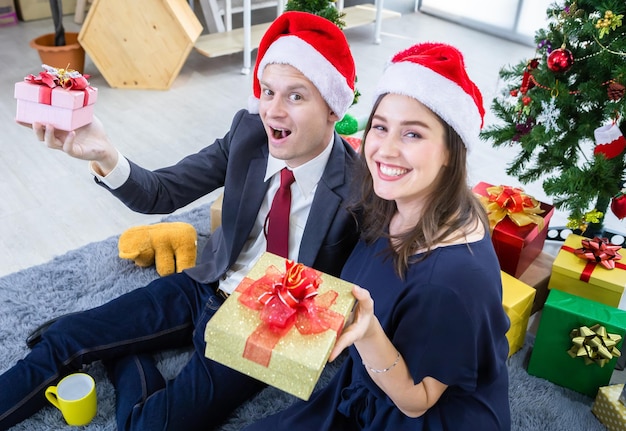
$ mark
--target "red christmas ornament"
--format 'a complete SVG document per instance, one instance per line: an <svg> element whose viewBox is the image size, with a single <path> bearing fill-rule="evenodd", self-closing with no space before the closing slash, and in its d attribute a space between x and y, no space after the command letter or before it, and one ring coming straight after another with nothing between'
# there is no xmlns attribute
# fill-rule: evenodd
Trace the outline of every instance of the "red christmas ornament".
<svg viewBox="0 0 626 431"><path fill-rule="evenodd" d="M626 195L621 193L614 197L613 196L610 206L612 212L616 215L618 219L623 220L626 216Z"/></svg>
<svg viewBox="0 0 626 431"><path fill-rule="evenodd" d="M573 55L570 51L565 48L560 48L551 52L547 60L547 65L550 70L556 73L564 72L568 70L574 63L574 59Z"/></svg>

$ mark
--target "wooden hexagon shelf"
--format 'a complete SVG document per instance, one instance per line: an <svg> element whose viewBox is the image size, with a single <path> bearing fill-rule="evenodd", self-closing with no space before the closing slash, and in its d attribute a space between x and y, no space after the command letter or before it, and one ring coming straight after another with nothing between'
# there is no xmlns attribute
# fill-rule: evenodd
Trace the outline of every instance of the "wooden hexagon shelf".
<svg viewBox="0 0 626 431"><path fill-rule="evenodd" d="M94 0L79 34L79 41L109 85L116 88L155 89L164 90L169 88L180 71L202 30L202 26L186 0Z"/></svg>

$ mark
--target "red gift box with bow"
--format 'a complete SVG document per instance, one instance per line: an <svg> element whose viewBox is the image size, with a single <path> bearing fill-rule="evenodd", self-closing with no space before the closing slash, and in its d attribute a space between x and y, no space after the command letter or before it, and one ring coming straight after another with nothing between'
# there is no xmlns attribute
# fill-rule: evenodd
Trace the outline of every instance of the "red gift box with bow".
<svg viewBox="0 0 626 431"><path fill-rule="evenodd" d="M502 270L518 279L543 249L547 235L549 222L554 213L554 206L539 201L524 193L522 189L508 186L494 186L485 182L480 182L473 188L473 192L480 196L481 201L487 212L490 221L492 241Z"/></svg>
<svg viewBox="0 0 626 431"><path fill-rule="evenodd" d="M35 122L39 122L53 125L57 129L69 131L76 129L90 123L93 119L94 105L97 100L97 89L90 86L87 80L88 75L82 75L77 71L53 68L44 65L45 70L37 75L29 75L21 82L15 83L14 96L17 101L16 121L31 124Z"/></svg>
<svg viewBox="0 0 626 431"><path fill-rule="evenodd" d="M312 392L328 359L330 352L354 305L355 299L352 293L352 284L300 264L269 253L264 253L248 274L212 317L205 329L206 357L287 392L306 401Z"/></svg>

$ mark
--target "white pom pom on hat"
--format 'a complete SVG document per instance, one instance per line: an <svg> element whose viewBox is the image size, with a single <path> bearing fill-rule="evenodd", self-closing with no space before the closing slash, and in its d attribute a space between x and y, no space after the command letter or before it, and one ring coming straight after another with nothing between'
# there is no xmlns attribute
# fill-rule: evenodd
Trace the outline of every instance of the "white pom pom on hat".
<svg viewBox="0 0 626 431"><path fill-rule="evenodd" d="M258 113L258 104L261 93L259 80L262 76L264 68L270 64L287 64L297 69L313 83L334 113L341 119L354 101L355 75L355 65L349 46L344 34L338 26L327 19L306 12L290 11L282 14L271 24L260 42L253 78L253 93L248 104L248 110L252 113Z"/></svg>
<svg viewBox="0 0 626 431"><path fill-rule="evenodd" d="M463 57L460 51L451 45L427 42L415 45L394 55L377 84L374 95L375 99L383 94L391 93L409 96L422 103L452 127L460 136L468 150L473 147L478 140L480 131L483 125L485 111L484 110L482 96L478 88L471 80L466 71Z"/></svg>

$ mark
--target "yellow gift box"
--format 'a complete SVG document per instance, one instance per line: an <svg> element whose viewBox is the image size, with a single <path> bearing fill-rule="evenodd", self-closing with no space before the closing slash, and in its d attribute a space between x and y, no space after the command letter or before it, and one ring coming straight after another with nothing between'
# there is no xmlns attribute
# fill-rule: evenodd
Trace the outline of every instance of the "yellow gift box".
<svg viewBox="0 0 626 431"><path fill-rule="evenodd" d="M510 320L510 327L506 334L507 339L509 343L509 357L523 347L527 330L529 320L535 297L536 291L534 288L506 273L501 271L502 280L503 308Z"/></svg>
<svg viewBox="0 0 626 431"><path fill-rule="evenodd" d="M610 431L622 431L626 429L626 406L619 401L619 396L623 389L623 384L600 387L592 407L592 411L599 421Z"/></svg>
<svg viewBox="0 0 626 431"><path fill-rule="evenodd" d="M626 310L626 299L623 294L626 283L626 269L621 268L621 262L626 263L624 259L615 261L620 263L613 269L607 269L601 265L580 257L571 250L582 249L582 241L589 239L575 234L570 234L566 239L561 249L555 258L549 283L549 289L555 289L567 292L573 295L596 301L619 309Z"/></svg>
<svg viewBox="0 0 626 431"><path fill-rule="evenodd" d="M280 332L272 332L265 316L282 315L273 306L281 310L292 301L293 296L284 296L280 282L274 282L275 290L269 291L270 281L283 277L282 285L286 285L295 267L289 267L294 263L269 253L264 253L238 287L226 300L207 324L205 331L206 357L289 393L304 400L308 400L319 378L337 338L355 303L352 293L353 284L298 264L299 269L314 272L319 277L316 295L306 307L301 307L293 325ZM316 320L318 316L334 321L329 328L315 334L305 329L311 326L308 321ZM314 314L301 320L305 309L314 309ZM279 317L270 317L272 322L277 321ZM259 305L258 309L250 308Z"/></svg>

